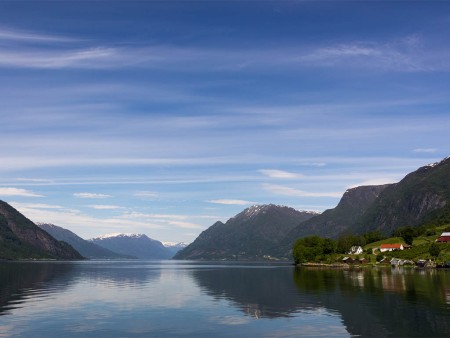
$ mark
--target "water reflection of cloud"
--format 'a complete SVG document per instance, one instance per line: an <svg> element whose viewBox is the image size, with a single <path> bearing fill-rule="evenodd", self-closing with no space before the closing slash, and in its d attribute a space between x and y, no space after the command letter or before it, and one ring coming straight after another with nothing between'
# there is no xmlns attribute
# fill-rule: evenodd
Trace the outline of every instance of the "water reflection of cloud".
<svg viewBox="0 0 450 338"><path fill-rule="evenodd" d="M208 318L211 322L223 325L240 325L247 324L251 321L250 318L242 316L236 316L230 315L228 316L215 316Z"/></svg>

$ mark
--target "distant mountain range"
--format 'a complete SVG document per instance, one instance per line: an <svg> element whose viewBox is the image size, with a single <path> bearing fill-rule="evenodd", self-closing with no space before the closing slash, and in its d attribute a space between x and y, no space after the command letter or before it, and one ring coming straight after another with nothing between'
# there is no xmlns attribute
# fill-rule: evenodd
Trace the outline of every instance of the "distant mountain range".
<svg viewBox="0 0 450 338"><path fill-rule="evenodd" d="M83 259L82 255L71 246L65 242L59 241L54 238L45 231L40 228L27 218L11 206L5 202L0 201L0 259L65 259L69 260L76 259Z"/></svg>
<svg viewBox="0 0 450 338"><path fill-rule="evenodd" d="M230 219L225 223L217 222L199 235L195 241L179 252L174 257L174 259L253 259L258 260L263 259L263 256L270 254L283 238L297 225L302 222L314 217L316 213L310 212L298 211L289 207L270 204L266 205L253 206L246 209L237 215Z"/></svg>
<svg viewBox="0 0 450 338"><path fill-rule="evenodd" d="M161 243L142 234L123 234L105 235L85 241L70 231L50 224L40 224L44 231L4 201L0 201L0 259L83 259L82 255L92 258L112 258L135 257L143 259L170 259L175 253L175 259L239 259L254 260L280 258L290 258L290 251L296 239L311 235L334 238L346 233L361 234L369 231L378 230L387 235L401 226L441 225L450 223L450 158L446 158L441 161L422 167L408 175L398 183L378 186L362 186L347 190L336 207L320 214L304 211L299 211L285 206L267 205L254 206L246 209L224 223L219 221L201 233L195 241L187 246L183 243Z"/></svg>
<svg viewBox="0 0 450 338"><path fill-rule="evenodd" d="M179 251L185 248L188 244L181 242L175 243L177 242L162 242L163 246L172 253L172 257Z"/></svg>
<svg viewBox="0 0 450 338"><path fill-rule="evenodd" d="M89 241L83 239L71 231L58 226L52 224L42 223L37 223L37 226L44 230L56 239L60 241L63 241L69 244L74 248L82 255L87 258L92 259L125 259L136 258L136 257L125 255L120 254L107 249Z"/></svg>
<svg viewBox="0 0 450 338"><path fill-rule="evenodd" d="M225 223L217 222L201 233L195 241L177 254L174 259L260 259L269 257L290 258L292 246L298 238L314 235L333 238L345 233L360 234L376 229L389 236L393 230L403 226L438 225L450 223L450 158L446 158L441 161L422 167L408 175L398 183L374 186L361 186L347 190L336 207L319 214L300 212L290 208L271 205L256 206L246 209Z"/></svg>
<svg viewBox="0 0 450 338"><path fill-rule="evenodd" d="M168 247L164 246L161 242L150 238L143 234L112 234L108 235L103 235L89 240L90 242L114 252L124 255L131 256L141 259L170 259L180 248L184 246L182 243L170 245Z"/></svg>

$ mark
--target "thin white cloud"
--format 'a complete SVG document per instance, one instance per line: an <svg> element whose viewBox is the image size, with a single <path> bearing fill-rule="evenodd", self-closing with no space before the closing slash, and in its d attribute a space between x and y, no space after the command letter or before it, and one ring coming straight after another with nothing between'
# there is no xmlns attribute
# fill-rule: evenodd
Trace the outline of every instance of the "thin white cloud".
<svg viewBox="0 0 450 338"><path fill-rule="evenodd" d="M236 199L216 199L214 200L210 200L207 202L215 204L234 205L252 205L257 204L256 202L244 200Z"/></svg>
<svg viewBox="0 0 450 338"><path fill-rule="evenodd" d="M115 205L91 205L87 206L93 209L100 210L110 210L119 209L122 207Z"/></svg>
<svg viewBox="0 0 450 338"><path fill-rule="evenodd" d="M439 68L448 70L448 57L449 51L441 47L436 47L432 51L419 43L410 43L409 39L405 38L392 41L377 42L369 41L356 42L350 41L326 45L301 46L301 48L293 48L289 46L272 49L244 49L199 48L191 47L177 48L168 46L126 47L119 48L90 45L78 46L78 49L49 48L45 49L16 48L0 51L0 65L12 67L57 69L64 68L97 68L140 67L164 69L171 70L188 69L194 71L203 71L210 69L221 71L235 70L244 71L248 69L274 69L268 66L288 68L301 66L306 67L312 66L321 67L348 67L351 60L351 67L375 68L384 70L405 71L433 71ZM33 39L34 34L13 34L3 32L4 36L28 39Z"/></svg>
<svg viewBox="0 0 450 338"><path fill-rule="evenodd" d="M40 33L23 31L10 28L6 27L0 27L0 40L9 40L21 42L72 42L76 40L70 38L59 36Z"/></svg>
<svg viewBox="0 0 450 338"><path fill-rule="evenodd" d="M435 148L417 148L413 150L413 152L420 153L436 153L437 151L437 149Z"/></svg>
<svg viewBox="0 0 450 338"><path fill-rule="evenodd" d="M95 193L74 193L73 196L79 198L96 199L100 199L113 197L111 195Z"/></svg>
<svg viewBox="0 0 450 338"><path fill-rule="evenodd" d="M264 175L271 178L282 179L295 179L304 177L304 175L298 173L294 173L280 170L270 169L262 169L258 171L260 172Z"/></svg>
<svg viewBox="0 0 450 338"><path fill-rule="evenodd" d="M48 179L32 178L16 178L17 181L23 182L40 183L50 183L54 181Z"/></svg>
<svg viewBox="0 0 450 338"><path fill-rule="evenodd" d="M72 68L103 68L107 67L110 61L115 57L116 53L113 48L90 48L70 51L49 51L45 52L41 50L0 51L0 65L4 66L26 68L42 68L47 69Z"/></svg>
<svg viewBox="0 0 450 338"><path fill-rule="evenodd" d="M24 203L16 202L12 202L9 204L16 206L18 206L22 208L26 208L43 209L65 209L61 206L57 205L53 205L41 203Z"/></svg>
<svg viewBox="0 0 450 338"><path fill-rule="evenodd" d="M13 196L32 197L43 197L43 195L41 195L29 190L19 188L7 187L3 187L5 188L0 188L0 196Z"/></svg>
<svg viewBox="0 0 450 338"><path fill-rule="evenodd" d="M154 198L158 197L158 193L151 191L139 191L135 193L134 192L133 196L143 198Z"/></svg>
<svg viewBox="0 0 450 338"><path fill-rule="evenodd" d="M141 232L147 229L164 229L166 225L139 220L134 220L115 217L109 218L99 218L84 214L77 210L50 208L43 208L38 205L37 207L32 204L20 203L10 203L28 218L34 222L49 223L55 224L69 229L81 236L88 233L92 235L93 231L100 233L112 232L129 233Z"/></svg>
<svg viewBox="0 0 450 338"><path fill-rule="evenodd" d="M172 221L168 224L174 225L181 228L194 229L201 229L204 227L202 226L194 223L182 221Z"/></svg>
<svg viewBox="0 0 450 338"><path fill-rule="evenodd" d="M308 192L289 187L284 186L280 185L268 184L263 184L263 188L268 191L274 194L279 195L298 197L327 197L338 198L342 197L342 192Z"/></svg>
<svg viewBox="0 0 450 338"><path fill-rule="evenodd" d="M358 184L353 184L348 188L353 188L361 186L381 185L390 184L398 182L398 179L390 177L381 177L379 178L370 179L357 183Z"/></svg>

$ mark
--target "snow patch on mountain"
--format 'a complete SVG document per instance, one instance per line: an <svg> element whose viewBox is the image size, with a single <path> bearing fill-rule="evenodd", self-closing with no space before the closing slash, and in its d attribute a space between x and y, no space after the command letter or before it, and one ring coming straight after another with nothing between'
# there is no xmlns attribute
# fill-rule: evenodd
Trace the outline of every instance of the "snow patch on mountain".
<svg viewBox="0 0 450 338"><path fill-rule="evenodd" d="M122 237L134 238L138 238L147 237L145 234L127 233L109 233L111 234L107 234L101 235L97 237L92 238L92 240L99 240Z"/></svg>
<svg viewBox="0 0 450 338"><path fill-rule="evenodd" d="M182 242L162 242L163 245L168 248L183 248L187 246L189 244Z"/></svg>

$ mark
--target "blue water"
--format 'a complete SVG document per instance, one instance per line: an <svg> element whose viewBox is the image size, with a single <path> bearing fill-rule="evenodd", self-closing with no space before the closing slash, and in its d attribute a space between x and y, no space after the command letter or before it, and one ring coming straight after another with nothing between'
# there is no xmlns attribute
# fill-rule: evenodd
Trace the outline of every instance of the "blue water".
<svg viewBox="0 0 450 338"><path fill-rule="evenodd" d="M167 261L88 261L84 262L58 262L0 263L0 337L288 337L409 336L450 336L450 271L424 271L391 269L337 270L298 269L288 265L274 265L239 263L231 264Z"/></svg>

